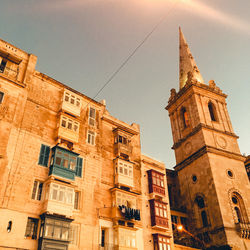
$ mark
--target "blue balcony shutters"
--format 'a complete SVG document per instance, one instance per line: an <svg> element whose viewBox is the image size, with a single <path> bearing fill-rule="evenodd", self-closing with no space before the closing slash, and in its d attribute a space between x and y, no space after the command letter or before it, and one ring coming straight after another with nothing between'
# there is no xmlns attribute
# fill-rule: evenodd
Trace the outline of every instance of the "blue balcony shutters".
<svg viewBox="0 0 250 250"><path fill-rule="evenodd" d="M48 162L50 153L50 147L42 144L41 146L39 160L38 164L42 166L48 167L46 166L48 166Z"/></svg>
<svg viewBox="0 0 250 250"><path fill-rule="evenodd" d="M76 176L81 177L82 177L82 165L83 159L79 157L77 159Z"/></svg>

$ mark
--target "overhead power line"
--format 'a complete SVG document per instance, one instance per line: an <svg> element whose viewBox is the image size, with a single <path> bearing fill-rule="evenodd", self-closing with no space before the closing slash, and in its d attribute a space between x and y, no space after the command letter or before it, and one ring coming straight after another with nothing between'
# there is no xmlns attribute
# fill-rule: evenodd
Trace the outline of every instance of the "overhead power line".
<svg viewBox="0 0 250 250"><path fill-rule="evenodd" d="M171 11L175 8L178 1L176 1L176 2L172 7L160 20L152 29L144 38L138 45L129 55L121 64L111 75L108 79L95 95L93 98L94 100L102 91L114 78L122 69L128 62L136 53L143 45L154 32L165 20ZM89 103L86 105L87 106Z"/></svg>

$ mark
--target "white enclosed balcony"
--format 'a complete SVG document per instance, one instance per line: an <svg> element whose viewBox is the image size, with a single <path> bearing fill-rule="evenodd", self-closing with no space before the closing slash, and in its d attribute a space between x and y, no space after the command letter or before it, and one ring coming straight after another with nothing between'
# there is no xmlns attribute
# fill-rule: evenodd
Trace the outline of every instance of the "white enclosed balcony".
<svg viewBox="0 0 250 250"><path fill-rule="evenodd" d="M115 185L119 187L121 186L125 186L131 188L135 187L134 186L133 171L133 163L117 158L114 160L115 176Z"/></svg>
<svg viewBox="0 0 250 250"><path fill-rule="evenodd" d="M80 116L81 106L81 97L78 95L68 90L65 90L64 92L62 104L62 110L67 112L75 116Z"/></svg>
<svg viewBox="0 0 250 250"><path fill-rule="evenodd" d="M51 214L56 214L63 215L67 217L72 217L74 208L74 189L70 187L58 184L59 183L51 183L47 185L43 209L43 213L45 212Z"/></svg>
<svg viewBox="0 0 250 250"><path fill-rule="evenodd" d="M80 123L76 120L64 114L61 114L60 117L59 125L58 130L58 138L60 138L64 139L73 143L77 143L79 138L79 129Z"/></svg>

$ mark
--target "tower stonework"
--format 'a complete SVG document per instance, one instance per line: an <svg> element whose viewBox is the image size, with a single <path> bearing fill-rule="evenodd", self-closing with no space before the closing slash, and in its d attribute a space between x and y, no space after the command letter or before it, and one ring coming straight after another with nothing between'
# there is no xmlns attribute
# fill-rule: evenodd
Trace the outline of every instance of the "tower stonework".
<svg viewBox="0 0 250 250"><path fill-rule="evenodd" d="M171 95L166 109L168 110L171 123L173 139L173 148L175 152L176 162L175 170L177 173L180 187L181 201L181 206L185 208L190 218L189 224L193 235L199 238L205 247L218 246L230 246L234 249L250 249L250 226L249 222L250 214L250 185L244 165L245 157L241 155L237 141L238 137L233 130L228 111L226 101L227 95L223 93L213 80L209 81L209 85L204 83L192 56L181 30L180 31L180 88L178 92L174 89L171 90Z"/></svg>

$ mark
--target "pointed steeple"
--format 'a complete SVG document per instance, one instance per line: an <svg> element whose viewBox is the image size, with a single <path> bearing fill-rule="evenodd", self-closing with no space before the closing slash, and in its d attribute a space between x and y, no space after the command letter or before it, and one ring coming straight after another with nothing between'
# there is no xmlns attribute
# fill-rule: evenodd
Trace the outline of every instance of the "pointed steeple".
<svg viewBox="0 0 250 250"><path fill-rule="evenodd" d="M202 77L194 59L191 53L187 43L183 34L180 27L179 28L179 85L181 90L185 85L189 74L189 78L196 80L199 82L204 83L204 81Z"/></svg>

